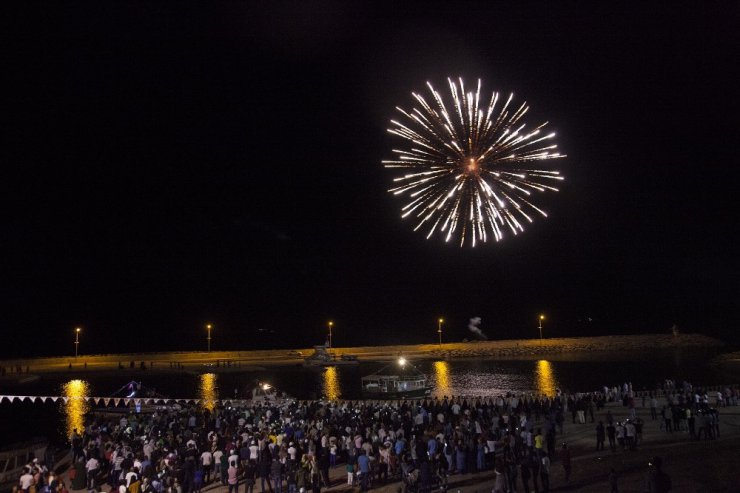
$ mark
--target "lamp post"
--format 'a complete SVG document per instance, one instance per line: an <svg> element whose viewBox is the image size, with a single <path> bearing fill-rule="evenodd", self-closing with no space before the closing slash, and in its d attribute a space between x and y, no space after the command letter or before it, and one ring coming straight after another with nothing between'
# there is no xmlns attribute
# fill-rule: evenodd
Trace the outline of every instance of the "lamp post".
<svg viewBox="0 0 740 493"><path fill-rule="evenodd" d="M542 323L545 318L546 317L542 314L538 317L539 325L538 324L540 339L542 339L542 327L543 329Z"/></svg>
<svg viewBox="0 0 740 493"><path fill-rule="evenodd" d="M75 330L75 343L74 341L75 347L75 358L79 357L78 356L79 336L81 329L80 327L76 327Z"/></svg>
<svg viewBox="0 0 740 493"><path fill-rule="evenodd" d="M332 335L333 321L329 321L328 324L329 333L328 331L329 341L329 348L331 348L333 347L332 342Z"/></svg>
<svg viewBox="0 0 740 493"><path fill-rule="evenodd" d="M443 318L439 318L438 321L438 334L439 344L441 348L442 342L442 325L444 321L444 319Z"/></svg>
<svg viewBox="0 0 740 493"><path fill-rule="evenodd" d="M210 352L211 350L211 333L212 325L210 324L206 324L207 334L207 351Z"/></svg>

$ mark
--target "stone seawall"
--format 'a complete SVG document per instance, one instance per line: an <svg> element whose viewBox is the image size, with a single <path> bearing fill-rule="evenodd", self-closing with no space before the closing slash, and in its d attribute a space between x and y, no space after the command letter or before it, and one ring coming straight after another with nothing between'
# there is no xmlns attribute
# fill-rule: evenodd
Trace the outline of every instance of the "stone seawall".
<svg viewBox="0 0 740 493"><path fill-rule="evenodd" d="M493 357L499 359L533 359L571 355L592 355L606 352L619 353L657 349L682 348L717 348L724 345L720 340L697 334L664 335L647 334L637 335L541 339L528 339L431 344L352 347L333 348L333 352L338 356L347 354L356 355L360 361L385 361L394 359L402 355L409 359L444 359ZM9 373L25 373L29 371L33 373L77 370L116 370L120 367L164 371L171 369L214 367L247 370L251 367L275 365L300 364L304 356L312 354L312 349L275 349L270 350L215 351L211 352L177 352L89 355L15 359L0 361L0 365Z"/></svg>

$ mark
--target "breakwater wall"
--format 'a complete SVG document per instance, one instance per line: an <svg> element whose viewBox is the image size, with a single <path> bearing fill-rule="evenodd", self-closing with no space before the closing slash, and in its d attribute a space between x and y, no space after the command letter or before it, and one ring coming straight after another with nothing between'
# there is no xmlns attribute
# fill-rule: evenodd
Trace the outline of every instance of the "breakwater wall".
<svg viewBox="0 0 740 493"><path fill-rule="evenodd" d="M333 352L339 357L343 355L356 355L360 361L390 361L402 355L409 360L434 359L486 358L507 359L535 359L574 355L598 356L608 353L613 354L676 348L719 348L724 345L720 340L698 334L665 335L661 334L645 334L641 335L622 335L590 337L537 339L521 339L434 344L344 347L332 348ZM9 359L0 361L0 366L7 374L106 370L126 369L158 370L211 368L216 369L243 369L274 365L299 364L304 357L313 353L311 348L298 349L246 350L202 352L175 352L108 354Z"/></svg>

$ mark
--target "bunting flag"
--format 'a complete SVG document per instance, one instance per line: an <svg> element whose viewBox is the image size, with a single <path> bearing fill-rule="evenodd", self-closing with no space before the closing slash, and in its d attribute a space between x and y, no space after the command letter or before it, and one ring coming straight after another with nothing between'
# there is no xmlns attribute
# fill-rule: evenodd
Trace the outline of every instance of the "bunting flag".
<svg viewBox="0 0 740 493"><path fill-rule="evenodd" d="M125 406L129 406L131 399L127 398L125 398L124 401Z"/></svg>
<svg viewBox="0 0 740 493"><path fill-rule="evenodd" d="M108 406L111 400L111 398L104 398L102 399L106 407L107 406Z"/></svg>
<svg viewBox="0 0 740 493"><path fill-rule="evenodd" d="M64 403L67 404L69 400L69 397L65 396L62 397Z"/></svg>
<svg viewBox="0 0 740 493"><path fill-rule="evenodd" d="M113 400L114 402L114 404L117 408L121 400L120 398L114 398Z"/></svg>
<svg viewBox="0 0 740 493"><path fill-rule="evenodd" d="M52 399L51 400L55 403L56 403L59 398L58 396L54 396L50 398Z"/></svg>

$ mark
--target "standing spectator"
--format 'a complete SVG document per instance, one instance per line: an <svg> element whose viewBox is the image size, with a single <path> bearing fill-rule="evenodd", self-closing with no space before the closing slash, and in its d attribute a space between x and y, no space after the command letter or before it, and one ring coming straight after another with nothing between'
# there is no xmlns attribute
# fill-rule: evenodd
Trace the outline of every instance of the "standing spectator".
<svg viewBox="0 0 740 493"><path fill-rule="evenodd" d="M529 488L529 480L532 474L531 472L528 458L525 456L520 463L520 473L525 493L529 493L530 489Z"/></svg>
<svg viewBox="0 0 740 493"><path fill-rule="evenodd" d="M630 451L631 450L635 450L636 438L636 429L634 425L631 420L627 420L624 426L625 432L626 443Z"/></svg>
<svg viewBox="0 0 740 493"><path fill-rule="evenodd" d="M608 478L608 480L610 487L610 493L618 493L618 476L614 468L611 468Z"/></svg>
<svg viewBox="0 0 740 493"><path fill-rule="evenodd" d="M93 455L91 455L86 464L86 469L88 482L87 486L90 491L97 489L97 478L99 471L100 467L100 463L97 458Z"/></svg>
<svg viewBox="0 0 740 493"><path fill-rule="evenodd" d="M672 487L672 484L669 476L662 471L662 459L656 455L649 461L649 469L647 481L647 491L650 493L666 493L670 491Z"/></svg>
<svg viewBox="0 0 740 493"><path fill-rule="evenodd" d="M503 471L503 463L499 460L496 465L494 470L495 478L492 493L506 493L507 489L507 484L504 472Z"/></svg>
<svg viewBox="0 0 740 493"><path fill-rule="evenodd" d="M566 483L570 483L571 467L571 456L570 449L568 449L567 444L563 442L560 452L560 460L562 464L564 471Z"/></svg>
<svg viewBox="0 0 740 493"><path fill-rule="evenodd" d="M238 493L238 475L237 462L234 460L229 462L229 466L227 470L228 493Z"/></svg>
<svg viewBox="0 0 740 493"><path fill-rule="evenodd" d="M210 481L210 476L212 467L213 459L213 454L207 448L201 455L200 459L205 482L207 485Z"/></svg>
<svg viewBox="0 0 740 493"><path fill-rule="evenodd" d="M602 421L599 421L596 427L596 450L599 451L604 449L605 435L605 428Z"/></svg>
<svg viewBox="0 0 740 493"><path fill-rule="evenodd" d="M662 409L663 426L665 426L667 432L671 433L673 432L673 428L671 422L672 414L671 410L667 408L668 407L664 405Z"/></svg>
<svg viewBox="0 0 740 493"><path fill-rule="evenodd" d="M347 485L350 486L354 486L355 480L354 482L355 473L354 469L354 465L351 461L347 461L346 465L347 477Z"/></svg>
<svg viewBox="0 0 740 493"><path fill-rule="evenodd" d="M34 478L30 471L29 467L24 467L23 473L20 477L19 482L19 486L20 490L24 493L29 493L33 484L34 486Z"/></svg>
<svg viewBox="0 0 740 493"><path fill-rule="evenodd" d="M549 471L551 463L547 453L544 451L541 459L540 472L540 477L542 484L542 491L545 493L549 492Z"/></svg>
<svg viewBox="0 0 740 493"><path fill-rule="evenodd" d="M276 493L282 493L283 470L283 466L282 462L278 458L274 458L271 463L270 468L270 475L274 485L273 491Z"/></svg>
<svg viewBox="0 0 740 493"><path fill-rule="evenodd" d="M364 449L360 449L359 454L357 459L360 478L361 491L367 491L370 471L370 462L369 458L365 452Z"/></svg>
<svg viewBox="0 0 740 493"><path fill-rule="evenodd" d="M615 437L616 433L616 429L613 423L608 423L606 429L611 451L614 452L616 451Z"/></svg>

